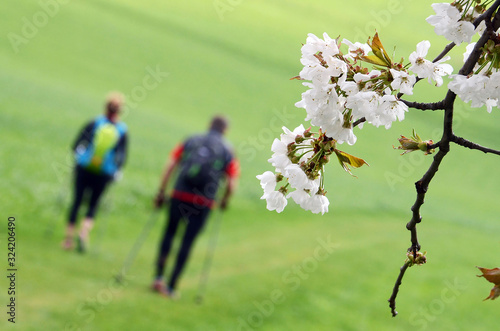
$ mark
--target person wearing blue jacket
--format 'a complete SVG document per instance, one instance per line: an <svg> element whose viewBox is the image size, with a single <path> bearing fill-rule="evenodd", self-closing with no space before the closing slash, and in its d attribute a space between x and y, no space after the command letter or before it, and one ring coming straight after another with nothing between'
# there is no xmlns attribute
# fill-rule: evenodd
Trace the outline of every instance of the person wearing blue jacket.
<svg viewBox="0 0 500 331"><path fill-rule="evenodd" d="M120 170L126 161L127 153L127 126L119 120L120 113L123 106L123 96L118 93L113 93L108 97L105 107L105 112L85 125L78 135L73 147L73 151L75 156L74 189L73 201L70 209L66 231L66 236L63 242L63 248L69 250L74 248L75 240L75 228L77 221L77 215L85 194L89 195L88 208L76 239L78 251L84 252L88 243L89 234L94 224L94 220L99 204L100 199L109 183L120 174Z"/></svg>

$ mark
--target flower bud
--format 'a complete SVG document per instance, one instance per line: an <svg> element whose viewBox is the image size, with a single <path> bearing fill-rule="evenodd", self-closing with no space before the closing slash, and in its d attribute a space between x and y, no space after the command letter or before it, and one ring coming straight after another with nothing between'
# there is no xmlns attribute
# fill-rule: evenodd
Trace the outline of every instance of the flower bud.
<svg viewBox="0 0 500 331"><path fill-rule="evenodd" d="M304 131L303 136L304 134L304 137L308 138L314 135L313 134L312 132L311 134L311 127L308 128L308 129Z"/></svg>
<svg viewBox="0 0 500 331"><path fill-rule="evenodd" d="M287 186L289 185L284 186L280 187L278 191L284 195L286 196L286 195L288 191Z"/></svg>
<svg viewBox="0 0 500 331"><path fill-rule="evenodd" d="M415 255L412 250L411 250L406 253L407 259L405 260L405 264L408 264L409 268L410 267L416 264L417 265L422 265L426 263L427 261L425 254L428 252L421 253L423 252L418 251Z"/></svg>
<svg viewBox="0 0 500 331"><path fill-rule="evenodd" d="M402 135L400 137L398 140L400 144L397 149L401 149L405 151L401 155L414 151L419 150L423 151L426 155L434 153L434 149L430 149L430 146L434 144L432 140L423 141L417 133L413 130L413 135L410 139ZM396 147L393 146L394 150Z"/></svg>
<svg viewBox="0 0 500 331"><path fill-rule="evenodd" d="M295 143L298 144L302 143L305 139L303 136L299 135L297 135L295 139Z"/></svg>
<svg viewBox="0 0 500 331"><path fill-rule="evenodd" d="M284 177L281 173L277 173L279 174L276 174L276 182L279 182L284 179Z"/></svg>

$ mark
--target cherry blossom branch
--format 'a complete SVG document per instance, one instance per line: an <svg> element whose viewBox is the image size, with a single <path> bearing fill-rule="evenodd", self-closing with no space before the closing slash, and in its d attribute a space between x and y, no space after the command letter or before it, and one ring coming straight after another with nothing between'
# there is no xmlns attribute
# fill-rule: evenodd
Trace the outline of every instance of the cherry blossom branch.
<svg viewBox="0 0 500 331"><path fill-rule="evenodd" d="M443 50L432 62L434 63L442 59L443 58L454 48L455 44L453 41L452 43L448 44ZM422 108L410 106L408 101L402 100L400 101L404 102L410 107L422 110L436 110L438 109ZM404 94L405 93L398 93L396 98L400 99ZM423 79L424 78L417 78L413 86L414 87L419 81ZM424 105L426 104L421 104Z"/></svg>
<svg viewBox="0 0 500 331"><path fill-rule="evenodd" d="M413 102L401 99L399 100L409 107L425 111L426 110L431 110L433 111L438 110L442 110L444 109L443 105L443 101L432 103L423 103Z"/></svg>
<svg viewBox="0 0 500 331"><path fill-rule="evenodd" d="M392 316L394 317L398 314L396 310L396 302L395 302L399 289L400 285L402 284L402 280L407 269L408 269L409 265L405 263L400 269L400 272L395 284L392 294L389 300L389 305L391 309Z"/></svg>
<svg viewBox="0 0 500 331"><path fill-rule="evenodd" d="M488 29L482 36L475 46L468 59L464 64L458 74L465 75L470 73L473 69L479 58L481 53L481 49L489 39L491 35L487 32L491 29ZM413 102L402 99L399 100L404 103L409 107L425 111L426 110L432 110L432 111L445 109L444 108L445 99L439 102L431 103L425 103ZM447 54L455 45L454 43L449 43L440 55L433 60L433 62L437 62ZM398 94L398 98L402 97L403 93ZM415 83L415 84L422 79L419 77ZM491 20L489 23L488 25L491 25Z"/></svg>
<svg viewBox="0 0 500 331"><path fill-rule="evenodd" d="M444 49L432 62L434 63L440 60L446 56L456 45L453 41L452 43L448 44Z"/></svg>
<svg viewBox="0 0 500 331"><path fill-rule="evenodd" d="M475 19L473 23L475 27L479 26L479 24L483 21L488 21L487 18L491 18L491 17L496 10L500 7L500 0L497 0L494 4L490 6L488 10L487 10L482 14Z"/></svg>
<svg viewBox="0 0 500 331"><path fill-rule="evenodd" d="M451 139L451 141L459 145L473 150L477 150L481 151L485 153L489 153L493 154L500 155L500 151L485 147L468 140L464 138L453 135Z"/></svg>
<svg viewBox="0 0 500 331"><path fill-rule="evenodd" d="M473 23L476 28L483 20L487 26L488 33L488 38L490 37L492 32L497 30L497 25L500 24L500 20L498 20L497 24L492 24L491 20L486 18L490 18L495 11L500 7L500 0L497 0L490 8L481 15L476 18ZM400 100L410 107L421 110L437 110L443 108L429 108L426 106L430 104L418 103L412 103L404 100ZM456 45L453 41L447 45L445 47L441 53L432 61L434 63L444 58ZM423 78L417 78L413 86L414 86ZM404 94L400 93L396 96L399 100ZM436 107L441 107L440 103L435 103ZM480 48L485 45L482 43L481 47L475 48L480 51ZM477 61L473 63L473 67ZM472 57L470 55L469 59Z"/></svg>
<svg viewBox="0 0 500 331"><path fill-rule="evenodd" d="M491 17L494 12L500 7L500 0L497 0L494 4L489 7L489 9L475 19L473 23L474 27L477 28L480 24L482 21L486 21L486 24L488 22L487 18ZM452 43L448 44L442 52L442 53L437 56L432 62L436 62L440 60L450 52L456 45L453 41Z"/></svg>
<svg viewBox="0 0 500 331"><path fill-rule="evenodd" d="M411 209L412 213L412 217L405 227L411 232L411 247L407 250L413 253L414 259L421 247L418 241L417 226L422 220L420 213L420 208L424 203L424 199L430 183L437 172L442 161L450 149L450 142L453 142L461 146L482 151L486 153L491 153L500 155L500 151L484 147L460 137L456 136L453 132L453 122L454 102L456 98L456 94L449 89L444 101L433 104L425 104L413 103L402 101L410 107L425 110L429 110L432 105L445 110L443 122L443 134L441 139L438 143L431 146L429 148L439 147L439 151L434 157L433 161L427 171L421 179L415 183L417 194L416 200ZM460 75L468 75L477 63L481 55L481 49L490 38L494 27L500 24L500 11L496 13L492 22L491 18L492 14L500 7L500 0L497 0L482 16L480 21L476 21L478 25L484 19L487 29L479 39L469 57L459 72ZM396 306L396 300L405 272L410 265L406 264L400 268L400 272L393 288L392 294L388 301L393 318L397 315ZM440 56L444 56L446 49L450 50L454 47L453 43L448 45Z"/></svg>
<svg viewBox="0 0 500 331"><path fill-rule="evenodd" d="M463 75L466 76L473 71L474 67L478 61L479 58L482 52L481 48L483 47L490 38L490 36L489 31L485 31L485 32L481 37L476 44L469 57L462 67L459 72L459 75Z"/></svg>
<svg viewBox="0 0 500 331"><path fill-rule="evenodd" d="M428 150L431 150L439 148L440 144L440 141L438 142L428 146Z"/></svg>
<svg viewBox="0 0 500 331"><path fill-rule="evenodd" d="M449 146L451 141L468 148L475 149L496 154L500 152L486 148L456 136L453 132L453 106L456 98L456 94L449 90L444 100L433 105L445 110L443 125L443 135L439 143L435 144L439 148L439 152L435 156L431 165L427 171L421 179L415 183L417 194L417 198L415 203L411 208L413 215L411 220L406 227L411 233L412 250L416 255L416 251L420 249L420 245L417 239L416 224L421 222L420 209L424 202L425 194L432 179L438 170L440 163L449 151ZM481 37L468 59L460 71L461 74L470 72L478 60L481 54L481 49L490 37L487 30ZM500 0L497 1L500 6ZM427 104L428 107L433 104Z"/></svg>
<svg viewBox="0 0 500 331"><path fill-rule="evenodd" d="M438 153L434 157L434 159L431 165L427 171L421 179L415 183L415 187L417 192L416 200L414 204L411 208L412 213L412 217L409 223L407 223L406 227L411 233L411 241L412 245L410 248L415 255L417 251L419 251L421 247L419 243L417 238L417 234L416 225L422 221L422 218L420 214L420 209L424 202L425 194L427 193L428 187L431 181L437 172L441 163L443 159L449 151L449 142L445 142L441 141L440 147Z"/></svg>
<svg viewBox="0 0 500 331"><path fill-rule="evenodd" d="M353 128L366 121L366 119L367 118L363 117L359 119L352 124L352 126Z"/></svg>
<svg viewBox="0 0 500 331"><path fill-rule="evenodd" d="M497 12L495 15L494 19L490 21L491 20L485 20L485 23L487 27L487 31L492 39L493 40L495 40L496 36L495 31L497 31L500 27L500 12Z"/></svg>
<svg viewBox="0 0 500 331"><path fill-rule="evenodd" d="M421 247L418 241L417 230L416 225L422 221L422 218L420 214L420 208L424 203L424 199L428 189L429 184L438 170L443 159L449 150L449 142L446 137L445 139L439 142L439 151L434 157L434 159L430 167L421 179L415 183L417 193L417 197L415 202L411 209L412 213L412 217L409 223L407 223L406 227L411 233L411 240L412 246L407 250L412 252L415 258ZM409 265L406 264L400 268L400 272L393 289L392 294L388 301L393 318L397 315L396 306L396 300L405 272ZM445 123L447 117L451 119L449 115L445 114ZM450 112L454 112L452 108Z"/></svg>
<svg viewBox="0 0 500 331"><path fill-rule="evenodd" d="M500 0L497 0L489 9L475 19L473 23L474 27L477 28L483 20L484 21L488 24L488 21L492 22L486 18L490 18L495 11L500 7ZM450 52L456 45L454 42L450 42L444 49L432 62L436 62L440 60Z"/></svg>

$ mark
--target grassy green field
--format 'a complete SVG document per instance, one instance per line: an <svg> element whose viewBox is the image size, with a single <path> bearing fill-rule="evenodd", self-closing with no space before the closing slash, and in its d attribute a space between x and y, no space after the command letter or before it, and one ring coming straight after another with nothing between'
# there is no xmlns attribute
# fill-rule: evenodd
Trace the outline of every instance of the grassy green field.
<svg viewBox="0 0 500 331"><path fill-rule="evenodd" d="M349 1L349 6L330 1L177 1L144 0L22 1L6 0L0 12L0 152L2 228L0 234L2 276L0 282L1 330L463 330L496 329L500 302L483 301L493 286L477 276L476 266L500 267L498 256L500 245L498 157L452 147L430 187L418 232L423 250L428 251L428 265L409 269L398 297L398 316L392 319L387 302L410 240L406 225L415 196L413 183L423 174L432 159L415 154L402 156L391 148L400 134L409 135L413 127L426 139L439 140L442 114L412 111L389 131L367 127L359 132L356 146L343 146L346 152L365 158L371 166L354 171L358 178L352 178L334 163L326 172L331 211L323 216L308 213L291 204L280 215L266 210L256 175L272 168L268 163L271 141L280 134L282 125L293 128L304 122L305 112L294 107L304 89L299 82L288 80L300 72L300 47L308 33L337 35L356 41L377 29L385 48L406 59L420 40L431 40L430 57L438 54L447 41L435 35L424 19L433 13L429 3L417 1ZM230 139L243 166L238 190L222 220L220 236L203 305L194 302L206 249L217 212L198 241L180 285L182 298L174 303L150 292L156 249L166 218L162 215L139 253L123 286L111 281L151 214L151 204L163 166L173 145L189 135L205 130L211 115L224 112L231 119ZM92 235L90 253L82 255L60 249L70 197L71 161L70 144L84 123L101 112L106 93L117 89L128 95L128 107L124 117L130 131L130 156L122 181L112 186L104 200ZM457 104L456 133L485 145L500 148L499 115ZM7 217L16 216L16 324L8 323ZM443 98L445 90L421 82L415 89L413 100L432 101ZM453 51L455 73L462 59L463 47Z"/></svg>

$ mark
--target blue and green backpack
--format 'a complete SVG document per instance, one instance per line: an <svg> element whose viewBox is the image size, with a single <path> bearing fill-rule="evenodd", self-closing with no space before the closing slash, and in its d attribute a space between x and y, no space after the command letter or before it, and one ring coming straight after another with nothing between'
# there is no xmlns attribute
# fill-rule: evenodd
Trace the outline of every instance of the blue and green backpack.
<svg viewBox="0 0 500 331"><path fill-rule="evenodd" d="M118 167L115 161L115 149L119 141L124 135L126 132L126 127L124 123L113 123L104 116L98 116L94 122L94 126L89 144L82 151L77 149L76 158L77 164L91 172L99 174L104 174L113 176L118 169Z"/></svg>

